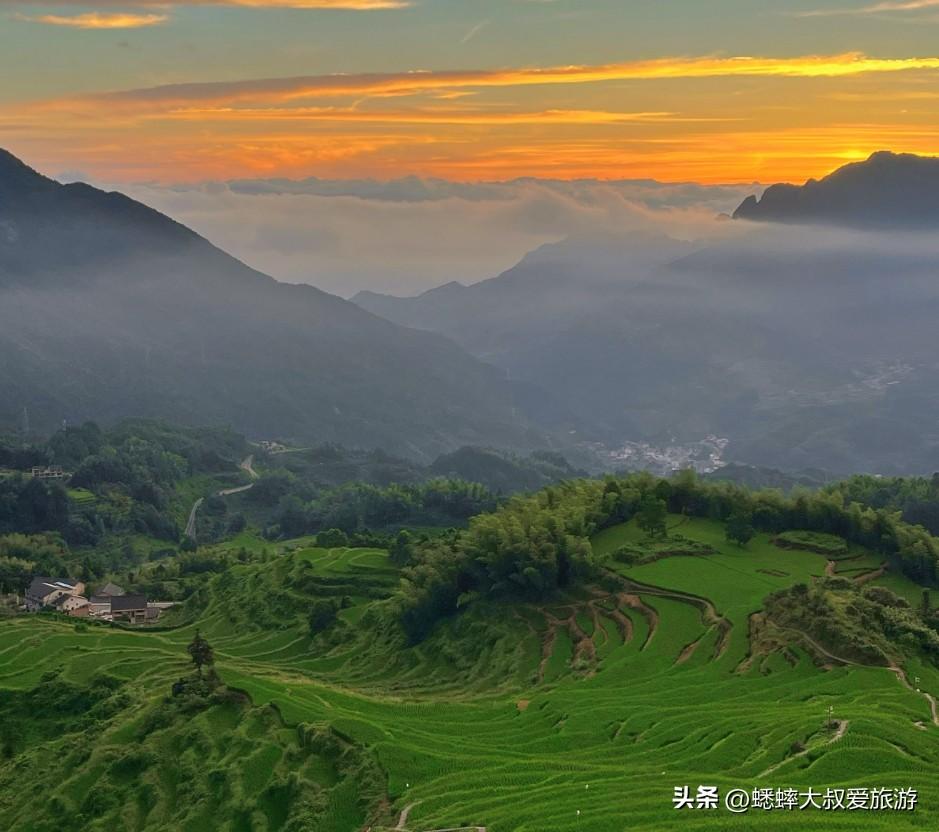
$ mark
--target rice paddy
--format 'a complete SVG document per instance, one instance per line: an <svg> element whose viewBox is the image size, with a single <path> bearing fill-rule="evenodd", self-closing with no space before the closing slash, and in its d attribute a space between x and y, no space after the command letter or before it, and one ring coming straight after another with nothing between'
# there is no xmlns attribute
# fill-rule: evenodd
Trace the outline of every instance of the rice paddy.
<svg viewBox="0 0 939 832"><path fill-rule="evenodd" d="M28 691L50 670L60 670L62 679L82 685L102 671L125 680L141 699L161 697L186 668L186 646L198 625L214 646L218 671L228 685L248 694L256 708L246 714L221 711L202 716L216 734L239 736L239 815L206 804L191 828L270 832L287 829L290 795L271 788L294 767L320 786L330 802L317 830L392 829L407 806L404 828L413 831L483 826L489 832L619 832L623 830L932 829L939 823L939 733L926 698L886 668L831 664L824 670L797 639L783 652L751 656L748 623L769 592L834 574L856 580L881 566L869 552L852 551L835 563L814 552L776 546L763 534L743 548L727 543L720 523L670 518L676 532L712 546L711 555L665 558L638 566L614 565L626 583L622 589L584 589L545 607L488 605L446 622L423 644L409 649L375 627L372 611L393 589L397 572L382 551L297 547L274 563L237 565L215 582L207 607L175 630L139 632L92 627L80 633L70 624L43 618L20 618L0 623L0 689ZM920 800L915 812L754 810L737 816L724 809L676 810L671 803L675 786L734 788L915 788ZM368 821L356 799L356 778L341 779L328 759L315 755L301 760L291 726L303 723L331 728L375 758L383 771L387 803L379 820ZM288 571L302 570L307 591L346 598L339 637L312 639L300 618L285 614L283 627L257 626L248 612L269 591L272 616L303 601L272 594ZM165 766L135 776L150 798L123 816L126 829L168 829L178 789ZM105 771L104 760L134 732L118 725L102 736L81 765L61 770L62 807L70 811ZM0 784L0 827L24 830L23 796L5 793ZM939 696L939 671L912 657L905 668L922 690ZM604 531L593 543L601 553L643 535L631 524ZM900 576L870 577L914 601L922 590ZM284 722L257 728L258 709L271 704ZM828 731L829 707L836 730Z"/></svg>

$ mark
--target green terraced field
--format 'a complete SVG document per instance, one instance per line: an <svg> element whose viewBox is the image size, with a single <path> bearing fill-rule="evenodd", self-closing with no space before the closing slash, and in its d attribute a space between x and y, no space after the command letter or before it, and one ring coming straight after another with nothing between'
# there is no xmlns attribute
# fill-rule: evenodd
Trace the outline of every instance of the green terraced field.
<svg viewBox="0 0 939 832"><path fill-rule="evenodd" d="M389 593L396 571L380 550L321 550L303 543L273 564L236 566L216 580L207 610L176 630L133 632L92 627L86 632L53 620L20 618L0 623L0 689L29 690L48 670L61 669L63 679L82 684L102 670L127 681L142 698L159 698L185 670L185 647L198 625L215 647L218 670L226 683L249 694L256 708L246 714L214 710L202 718L238 737L239 805L256 800L260 809L250 816L207 806L188 821L188 829L281 830L287 821L270 782L292 766L328 790L330 807L317 829L351 832L366 823L355 807L353 781L338 781L328 759L302 758L295 731L256 728L258 708L272 702L288 727L297 723L328 725L374 754L387 774L389 803L381 828L392 828L406 806L409 831L478 826L493 832L619 832L623 830L932 829L939 825L939 733L925 696L906 688L890 669L842 665L820 670L800 646L764 657L749 657L748 621L769 592L825 575L827 560L818 554L776 547L763 535L743 549L725 542L722 525L705 520L670 519L675 531L713 546L714 555L667 558L635 567L615 566L632 585L627 591L585 590L544 608L488 605L445 623L425 644L408 649L369 627L370 608ZM756 811L739 817L721 810L673 810L671 800L675 785L734 787L914 787L922 804L914 813ZM310 591L350 596L343 639L312 640L300 619L280 629L256 628L238 606L246 593L272 593L273 603L291 604L273 593L286 575L301 575ZM172 829L179 785L171 780L172 765L155 765L137 775L149 790L146 805L125 819L127 829ZM81 766L66 771L59 786L66 811L107 772L106 761L134 730L118 727L104 736ZM858 550L837 564L837 575L865 575L880 565L870 554ZM642 537L628 524L605 531L593 541L599 552ZM939 696L939 671L912 659L905 670L925 690ZM0 802L0 828L29 830L25 817L9 807L23 804L5 794ZM920 589L896 575L876 579L914 601ZM844 735L833 740L823 732L830 705ZM792 757L793 742L804 742L809 753Z"/></svg>
<svg viewBox="0 0 939 832"><path fill-rule="evenodd" d="M97 498L92 492L82 488L74 489L67 489L69 499L76 508L81 509L87 508L92 506L97 502Z"/></svg>

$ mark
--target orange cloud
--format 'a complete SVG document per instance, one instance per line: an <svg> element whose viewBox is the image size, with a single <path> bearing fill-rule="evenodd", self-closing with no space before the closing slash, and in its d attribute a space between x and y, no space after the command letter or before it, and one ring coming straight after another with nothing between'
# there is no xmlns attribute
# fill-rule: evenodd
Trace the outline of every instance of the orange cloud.
<svg viewBox="0 0 939 832"><path fill-rule="evenodd" d="M176 119L195 120L261 121L304 120L397 124L514 125L606 124L721 121L732 120L721 118L686 118L670 112L614 112L590 110L549 110L526 112L492 111L455 111L416 109L408 111L363 111L350 108L316 107L298 107L294 108L190 108L174 110L167 114L159 114L158 118L169 116Z"/></svg>
<svg viewBox="0 0 939 832"><path fill-rule="evenodd" d="M878 58L849 52L841 55L788 57L682 57L599 65L327 75L179 84L0 106L0 144L5 133L23 155L56 160L50 169L78 168L109 181L149 179L166 182L260 175L282 176L391 177L412 173L462 179L532 176L579 177L642 177L709 182L797 180L827 172L843 160L862 157L877 149L933 153L939 119L930 108L902 104L903 94L920 96L931 88L939 57Z"/></svg>
<svg viewBox="0 0 939 832"><path fill-rule="evenodd" d="M302 9L327 9L360 11L391 10L407 8L413 4L407 0L201 0L201 2L192 2L188 5L228 5L261 8L273 8L271 7Z"/></svg>
<svg viewBox="0 0 939 832"><path fill-rule="evenodd" d="M176 84L91 96L66 102L67 106L103 104L144 111L183 107L196 102L223 105L241 102L264 103L337 96L398 95L468 89L584 84L604 82L736 77L830 78L867 74L939 69L939 57L873 58L855 52L829 56L813 56L786 58L738 57L665 58L605 65L458 71L412 71L399 73L305 76L238 81ZM49 102L48 106L56 107L59 102Z"/></svg>
<svg viewBox="0 0 939 832"><path fill-rule="evenodd" d="M34 16L16 15L17 19L30 22L83 29L123 29L147 27L162 24L170 18L163 14L105 13L91 12L72 16L65 16L49 14Z"/></svg>
<svg viewBox="0 0 939 832"><path fill-rule="evenodd" d="M886 0L886 1L858 7L848 8L818 9L793 13L797 17L819 17L852 15L885 14L901 12L914 12L939 7L939 0Z"/></svg>
<svg viewBox="0 0 939 832"><path fill-rule="evenodd" d="M129 5L139 8L157 7L161 8L181 6L231 6L257 8L279 8L366 11L406 9L412 5L411 0L130 0L94 0L93 5L100 7L125 6ZM87 0L58 0L54 5L65 6L88 6ZM25 5L39 2L42 0L5 0L6 5ZM0 6L5 2L0 0Z"/></svg>

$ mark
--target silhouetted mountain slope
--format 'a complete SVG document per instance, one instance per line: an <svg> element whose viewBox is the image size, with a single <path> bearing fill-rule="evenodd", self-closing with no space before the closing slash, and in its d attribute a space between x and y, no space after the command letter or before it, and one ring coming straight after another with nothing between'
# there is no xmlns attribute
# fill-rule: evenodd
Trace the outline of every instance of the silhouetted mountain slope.
<svg viewBox="0 0 939 832"><path fill-rule="evenodd" d="M866 161L846 165L820 180L810 180L803 185L779 184L767 188L761 198L747 197L734 213L734 219L802 224L825 224L864 228L917 229L939 226L939 158L884 152L872 154Z"/></svg>
<svg viewBox="0 0 939 832"><path fill-rule="evenodd" d="M61 185L36 173L5 152L0 157L0 415L0 420L12 420L28 406L34 427L51 426L63 421L144 415L193 422L227 422L254 436L273 435L385 448L425 458L472 442L520 447L538 443L538 437L515 411L513 392L499 371L484 365L444 338L396 326L350 303L309 286L281 284L234 259L183 226L129 198L83 185Z"/></svg>
<svg viewBox="0 0 939 832"><path fill-rule="evenodd" d="M561 455L553 452L538 451L524 457L484 448L465 447L439 457L428 470L435 475L481 483L496 493L508 494L520 491L534 491L556 482L587 476L586 472L576 469Z"/></svg>
<svg viewBox="0 0 939 832"><path fill-rule="evenodd" d="M611 440L637 431L642 417L629 407L635 385L622 383L624 371L632 378L638 364L625 368L620 359L623 338L643 338L643 327L631 328L620 312L626 296L662 295L659 289L644 282L652 269L696 250L694 246L661 236L631 234L618 237L598 236L545 245L526 255L518 264L497 277L468 286L450 283L410 299L361 292L352 301L397 323L445 334L481 359L505 369L516 386L520 405L544 424L577 440L601 438Z"/></svg>
<svg viewBox="0 0 939 832"><path fill-rule="evenodd" d="M501 365L501 356L516 349L519 341L528 342L533 334L550 339L585 314L592 314L598 297L611 293L618 294L624 287L644 279L651 269L694 252L698 247L662 236L629 234L619 237L600 235L544 245L525 256L518 264L497 277L468 286L452 282L430 290L414 298L400 298L369 292L359 293L352 301L368 310L403 325L444 332L477 355L486 355Z"/></svg>

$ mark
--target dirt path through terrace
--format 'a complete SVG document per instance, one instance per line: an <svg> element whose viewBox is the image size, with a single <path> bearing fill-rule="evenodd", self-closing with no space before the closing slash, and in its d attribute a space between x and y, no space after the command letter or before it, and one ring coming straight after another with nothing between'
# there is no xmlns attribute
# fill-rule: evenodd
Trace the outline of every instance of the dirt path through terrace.
<svg viewBox="0 0 939 832"><path fill-rule="evenodd" d="M548 629L545 634L542 641L542 655L538 671L538 683L543 684L548 663L553 655L555 642L557 637L557 627L553 622L549 621Z"/></svg>
<svg viewBox="0 0 939 832"><path fill-rule="evenodd" d="M395 830L405 830L410 813L417 804L416 802L407 805L403 808L399 816Z"/></svg>
<svg viewBox="0 0 939 832"><path fill-rule="evenodd" d="M541 655L537 676L539 683L544 681L547 666L553 655L559 631L563 628L570 635L572 655L570 660L572 665L579 659L592 665L590 673L596 672L599 661L597 649L610 645L611 637L603 623L604 618L610 619L614 624L624 645L630 643L634 636L634 624L631 618L622 611L621 607L627 607L637 610L647 619L649 631L642 649L648 644L658 625L658 613L636 596L624 592L615 595L596 592L597 597L584 603L565 604L561 608L563 618L545 609L540 610L548 626L541 636ZM594 630L593 635L588 635L576 616L581 612L589 616ZM517 615L518 620L523 620L531 633L537 633L535 627L528 621ZM603 604L612 600L612 609Z"/></svg>
<svg viewBox="0 0 939 832"><path fill-rule="evenodd" d="M487 827L477 826L471 827L461 827L432 830L426 830L426 832L487 832Z"/></svg>
<svg viewBox="0 0 939 832"><path fill-rule="evenodd" d="M573 644L572 649L572 665L581 659L592 663L594 672L596 667L596 646L592 638L587 635L580 625L577 619L577 613L576 609L565 622L572 639Z"/></svg>
<svg viewBox="0 0 939 832"><path fill-rule="evenodd" d="M205 497L201 497L195 501L190 512L184 534L195 542L196 539L196 521L198 511L204 501ZM253 454L247 457L239 463L239 468L247 473L253 479L259 479L259 475L253 467L253 461L254 457ZM253 488L254 482L243 486L225 489L217 491L214 496L224 497L244 492Z"/></svg>
<svg viewBox="0 0 939 832"><path fill-rule="evenodd" d="M253 483L242 486L221 490L217 492L217 495L222 497L244 492L253 488Z"/></svg>
<svg viewBox="0 0 939 832"><path fill-rule="evenodd" d="M853 666L868 666L854 660L844 658L832 653L803 631L795 628L787 627L780 625L768 617L765 620L771 624L777 629L783 632L788 632L796 635L802 639L818 652L827 658L841 664Z"/></svg>
<svg viewBox="0 0 939 832"><path fill-rule="evenodd" d="M610 641L608 632L602 623L600 615L596 607L594 602L588 602L588 607L591 617L594 630L594 638L600 637L600 647L606 646Z"/></svg>
<svg viewBox="0 0 939 832"><path fill-rule="evenodd" d="M644 596L656 596L673 599L697 607L701 613L702 623L708 626L717 626L719 633L712 659L717 660L722 656L728 647L733 626L730 621L718 613L713 603L707 598L652 585L648 585L629 579L625 579L632 593L640 594Z"/></svg>
<svg viewBox="0 0 939 832"><path fill-rule="evenodd" d="M835 655L822 646L803 631L794 628L782 627L770 619L765 619L778 629L785 632L790 632L797 635L822 655L839 663L852 666L865 667L873 667L873 665L865 665L856 661ZM904 670L894 662L884 668L895 674L902 685L911 691L918 693L926 699L930 707L933 724L939 727L939 707L934 696L924 691L915 689L910 683Z"/></svg>
<svg viewBox="0 0 939 832"><path fill-rule="evenodd" d="M675 665L679 665L688 661L694 654L706 636L710 635L711 629L709 628L706 632L693 641L688 644L683 648L675 662Z"/></svg>
<svg viewBox="0 0 939 832"><path fill-rule="evenodd" d="M258 479L260 475L255 470L253 467L254 456L252 453L242 461L238 466L247 473L253 479Z"/></svg>
<svg viewBox="0 0 939 832"><path fill-rule="evenodd" d="M633 621L621 611L617 596L595 589L593 593L596 597L588 602L595 627L602 627L603 635L603 646L610 641L606 628L602 626L602 618L606 617L613 621L624 645L629 643L633 636ZM612 602L609 607L604 605L603 601Z"/></svg>
<svg viewBox="0 0 939 832"><path fill-rule="evenodd" d="M417 801L405 806L400 813L396 826L393 828L398 832L404 832L407 828L407 821L412 810L417 806L420 801ZM426 830L426 832L487 832L487 827L481 826L464 826L460 827L452 827L444 829Z"/></svg>
<svg viewBox="0 0 939 832"><path fill-rule="evenodd" d="M909 681L904 670L895 664L891 664L888 669L895 673L902 684L908 689L918 693L924 697L929 702L933 724L939 727L939 711L935 697L928 693L914 688Z"/></svg>
<svg viewBox="0 0 939 832"><path fill-rule="evenodd" d="M753 650L754 640L762 623L763 619L762 613L756 612L748 615L748 649L747 653L734 669L734 673L744 673L749 671L757 657Z"/></svg>
<svg viewBox="0 0 939 832"><path fill-rule="evenodd" d="M571 609L570 615L565 618L558 618L546 609L540 610L546 620L548 625L542 640L542 655L538 671L538 677L539 683L543 682L548 663L553 655L558 632L562 628L566 629L571 639L571 656L570 663L572 667L580 659L592 664L590 672L595 672L597 663L596 648L593 638L588 636L577 620L577 614L579 610L589 608L576 605L564 605L564 609Z"/></svg>
<svg viewBox="0 0 939 832"><path fill-rule="evenodd" d="M632 620L627 616L623 614L619 608L607 611L605 609L604 614L611 618L616 624L624 645L630 643L634 633Z"/></svg>
<svg viewBox="0 0 939 832"><path fill-rule="evenodd" d="M759 779L774 772L787 763L791 761L807 755L814 748L806 748L805 750L788 756L779 762L769 767L758 775ZM841 739L845 734L849 724L849 720L840 720L836 721L838 726L835 732L823 745L829 745Z"/></svg>
<svg viewBox="0 0 939 832"><path fill-rule="evenodd" d="M198 510L204 501L204 498L200 497L194 503L190 512L185 531L185 535L194 541L196 537L196 519Z"/></svg>
<svg viewBox="0 0 939 832"><path fill-rule="evenodd" d="M487 832L487 827L479 826L473 826L469 827L460 827L432 830L427 830L424 832Z"/></svg>
<svg viewBox="0 0 939 832"><path fill-rule="evenodd" d="M658 628L659 622L659 616L657 611L653 607L646 605L638 595L629 593L621 593L616 597L619 603L637 611L646 619L648 626L648 632L645 640L641 646L639 651L644 651L650 644Z"/></svg>
<svg viewBox="0 0 939 832"><path fill-rule="evenodd" d="M886 571L887 564L883 563L879 568L862 574L855 577L854 580L855 584L862 585L872 580L874 580L884 575Z"/></svg>

